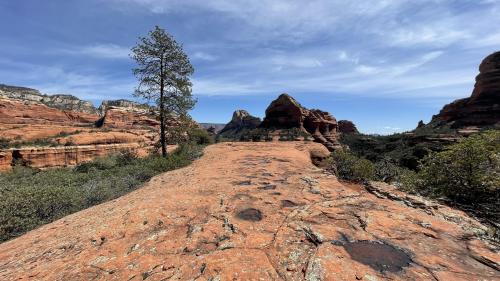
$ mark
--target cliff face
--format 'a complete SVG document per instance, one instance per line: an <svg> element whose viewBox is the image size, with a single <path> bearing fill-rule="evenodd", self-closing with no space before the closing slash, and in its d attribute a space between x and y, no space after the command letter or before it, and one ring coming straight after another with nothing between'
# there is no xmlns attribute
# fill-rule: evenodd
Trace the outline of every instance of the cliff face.
<svg viewBox="0 0 500 281"><path fill-rule="evenodd" d="M480 73L476 78L476 83L471 97L457 100L443 107L439 114L435 115L430 123L431 126L437 127L445 125L449 125L453 128L463 128L469 126L485 127L486 126L500 126L500 51L490 55L484 59L479 68Z"/></svg>
<svg viewBox="0 0 500 281"><path fill-rule="evenodd" d="M44 104L50 107L66 111L76 111L91 114L97 114L98 112L91 102L78 99L77 97L70 95L56 94L58 95L44 95L37 90L23 87L0 85L0 98L3 98L20 101L26 103L39 103Z"/></svg>
<svg viewBox="0 0 500 281"><path fill-rule="evenodd" d="M247 130L251 130L257 128L261 122L260 118L255 117L250 115L247 111L243 110L236 110L233 114L231 121L219 132L222 136L235 136Z"/></svg>
<svg viewBox="0 0 500 281"><path fill-rule="evenodd" d="M109 108L119 108L123 110L128 111L140 113L147 113L151 112L154 108L146 104L142 104L132 101L121 99L117 100L108 100L102 101L102 102L99 108L99 111L103 116Z"/></svg>
<svg viewBox="0 0 500 281"><path fill-rule="evenodd" d="M130 128L135 127L154 127L159 126L159 121L147 110L134 110L133 108L123 107L107 106L105 112L103 116L97 123L98 127Z"/></svg>
<svg viewBox="0 0 500 281"><path fill-rule="evenodd" d="M26 101L15 99L3 98L6 96L0 96L0 124L48 124L93 126L94 122L99 119L99 115L75 111L63 111L46 105L40 102L35 102L30 100Z"/></svg>
<svg viewBox="0 0 500 281"><path fill-rule="evenodd" d="M0 151L0 171L10 170L14 163L24 165L35 168L46 168L61 167L79 164L91 160L95 158L104 156L111 153L118 153L125 150L137 152L140 148L139 143L125 143L121 144L89 145L81 145L57 147L39 147L17 148Z"/></svg>
<svg viewBox="0 0 500 281"><path fill-rule="evenodd" d="M314 140L325 145L329 150L333 150L339 146L337 139L338 133L338 125L336 119L327 112L319 110L310 110L305 108L292 97L287 94L282 94L277 99L272 102L266 110L266 116L260 127L274 129L286 129L297 128L312 135Z"/></svg>
<svg viewBox="0 0 500 281"><path fill-rule="evenodd" d="M104 101L99 111L90 103L69 95L43 95L37 90L26 88L0 85L0 143L4 149L0 149L0 170L10 169L14 162L37 168L56 167L76 164L120 150L135 150L140 147L142 151L146 151L154 143L158 124L149 106L125 100L111 101Z"/></svg>

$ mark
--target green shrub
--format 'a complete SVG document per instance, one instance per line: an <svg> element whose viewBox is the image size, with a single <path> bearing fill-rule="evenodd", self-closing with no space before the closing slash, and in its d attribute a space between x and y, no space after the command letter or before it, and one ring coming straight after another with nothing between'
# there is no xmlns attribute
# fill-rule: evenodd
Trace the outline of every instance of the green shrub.
<svg viewBox="0 0 500 281"><path fill-rule="evenodd" d="M359 134L343 134L340 139L341 143L348 146L353 153L359 156L367 159L373 162L378 162L388 158L393 159L396 165L417 171L419 161L428 154L433 151L442 151L444 147L444 143L440 142L430 141L424 136L414 136L402 134L396 134L388 136L365 135Z"/></svg>
<svg viewBox="0 0 500 281"><path fill-rule="evenodd" d="M5 138L0 138L0 149L5 149L10 147L10 140Z"/></svg>
<svg viewBox="0 0 500 281"><path fill-rule="evenodd" d="M444 151L436 153L432 153L424 158L421 163L417 186L418 190L423 194L435 197L447 197L453 200L466 203L475 202L486 201L494 199L498 200L500 191L500 131L492 131L471 136L463 140L456 144L450 146Z"/></svg>
<svg viewBox="0 0 500 281"><path fill-rule="evenodd" d="M401 168L394 163L390 158L385 158L375 163L374 167L375 169L375 178L378 180L383 181L389 183L393 182L398 176L400 172Z"/></svg>
<svg viewBox="0 0 500 281"><path fill-rule="evenodd" d="M418 175L415 171L408 169L399 167L401 168L399 170L398 168L398 173L393 182L392 183L400 189L404 191L412 193L416 193L418 188L419 182Z"/></svg>
<svg viewBox="0 0 500 281"><path fill-rule="evenodd" d="M133 152L125 152L100 158L93 161L81 164L73 168L64 168L50 169L42 171L22 166L14 166L10 172L0 173L0 242L13 238L39 226L50 222L72 213L121 196L137 188L154 176L160 173L186 166L202 155L202 146L194 145L181 145L178 149L171 153L165 158L155 154L144 158L137 158Z"/></svg>
<svg viewBox="0 0 500 281"><path fill-rule="evenodd" d="M194 128L188 131L188 135L189 141L196 144L201 145L213 144L215 141L215 136L208 133L206 130L198 128Z"/></svg>
<svg viewBox="0 0 500 281"><path fill-rule="evenodd" d="M262 128L254 128L256 129L248 130L248 129L241 132L240 133L238 139L239 141L246 142L250 141L257 142L273 140L270 134L272 132L268 129Z"/></svg>
<svg viewBox="0 0 500 281"><path fill-rule="evenodd" d="M339 179L358 182L368 180L375 179L375 168L374 164L370 161L366 159L358 157L350 152L343 150L335 150L331 155L329 162L329 166L332 171L336 174Z"/></svg>

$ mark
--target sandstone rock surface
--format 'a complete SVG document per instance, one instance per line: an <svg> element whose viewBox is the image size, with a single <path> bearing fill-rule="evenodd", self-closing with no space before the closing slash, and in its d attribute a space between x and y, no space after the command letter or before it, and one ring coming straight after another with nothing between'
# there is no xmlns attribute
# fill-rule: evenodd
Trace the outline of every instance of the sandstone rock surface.
<svg viewBox="0 0 500 281"><path fill-rule="evenodd" d="M476 78L476 83L471 97L457 100L443 107L439 114L435 115L431 122L431 126L438 126L449 125L453 128L463 128L469 126L475 126L479 127L490 126L500 126L500 51L490 55L483 60L479 68L480 73Z"/></svg>
<svg viewBox="0 0 500 281"><path fill-rule="evenodd" d="M204 156L188 167L157 176L142 188L120 198L68 216L0 245L0 280L38 280L500 280L498 247L481 239L485 227L458 211L417 198L398 200L387 197L395 191L382 184L367 190L359 186L343 185L333 176L311 165L309 154L311 150L326 150L322 145L314 143L281 142L277 143L223 143L207 147Z"/></svg>
<svg viewBox="0 0 500 281"><path fill-rule="evenodd" d="M98 115L74 111L65 111L50 107L42 103L27 103L19 100L0 98L0 124L39 124L62 125L91 126L99 119Z"/></svg>
<svg viewBox="0 0 500 281"><path fill-rule="evenodd" d="M95 158L104 156L113 153L118 153L122 151L137 151L140 149L140 145L136 143L128 143L123 144L89 145L54 147L32 147L8 149L1 152L6 155L10 153L10 156L5 156L3 161L0 153L0 171L10 169L13 161L17 161L27 166L35 168L48 168L70 166L89 161Z"/></svg>
<svg viewBox="0 0 500 281"><path fill-rule="evenodd" d="M102 102L99 108L99 112L103 115L104 115L109 107L119 108L130 111L135 112L149 113L152 109L153 108L146 104L141 104L133 101L122 99L118 99L120 100L108 100L102 101Z"/></svg>
<svg viewBox="0 0 500 281"><path fill-rule="evenodd" d="M327 112L315 109L310 110L305 108L292 97L287 94L282 94L277 99L272 102L266 110L266 115L260 127L274 129L286 129L297 128L302 131L311 134L315 141L325 145L330 151L340 146L337 140L338 134L338 125L336 119Z"/></svg>
<svg viewBox="0 0 500 281"><path fill-rule="evenodd" d="M159 126L159 121L147 110L143 110L139 109L122 107L108 106L103 116L97 123L99 127L129 128L135 128L154 127Z"/></svg>
<svg viewBox="0 0 500 281"><path fill-rule="evenodd" d="M226 135L235 136L247 130L251 130L257 128L261 122L260 118L255 117L251 115L245 110L236 110L233 114L231 121L227 124L224 127L219 133L222 135Z"/></svg>

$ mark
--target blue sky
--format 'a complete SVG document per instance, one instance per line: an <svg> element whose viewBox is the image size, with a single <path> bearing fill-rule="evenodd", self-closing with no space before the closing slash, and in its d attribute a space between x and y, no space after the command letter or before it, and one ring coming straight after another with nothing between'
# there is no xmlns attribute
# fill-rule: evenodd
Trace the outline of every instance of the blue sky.
<svg viewBox="0 0 500 281"><path fill-rule="evenodd" d="M338 119L353 120L362 132L383 134L413 129L419 120L427 121L447 102L470 95L479 64L485 56L500 49L500 0L422 0L416 1L394 0L270 0L266 1L248 0L26 0L0 0L0 83L37 88L45 93L70 93L98 104L103 99L130 98L137 83L131 71L135 63L128 57L130 48L155 25L163 27L183 45L195 68L193 91L199 101L191 115L199 122L227 122L235 109L244 109L261 118L268 104L282 92L289 93L305 106L329 111Z"/></svg>

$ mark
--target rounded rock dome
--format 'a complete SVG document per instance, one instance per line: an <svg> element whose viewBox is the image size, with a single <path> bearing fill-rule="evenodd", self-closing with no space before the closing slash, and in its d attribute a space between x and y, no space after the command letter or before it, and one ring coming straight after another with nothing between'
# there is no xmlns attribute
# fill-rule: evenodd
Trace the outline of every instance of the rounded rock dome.
<svg viewBox="0 0 500 281"><path fill-rule="evenodd" d="M500 51L492 54L491 54L484 59L480 65L479 69L481 73L493 71L500 70Z"/></svg>

